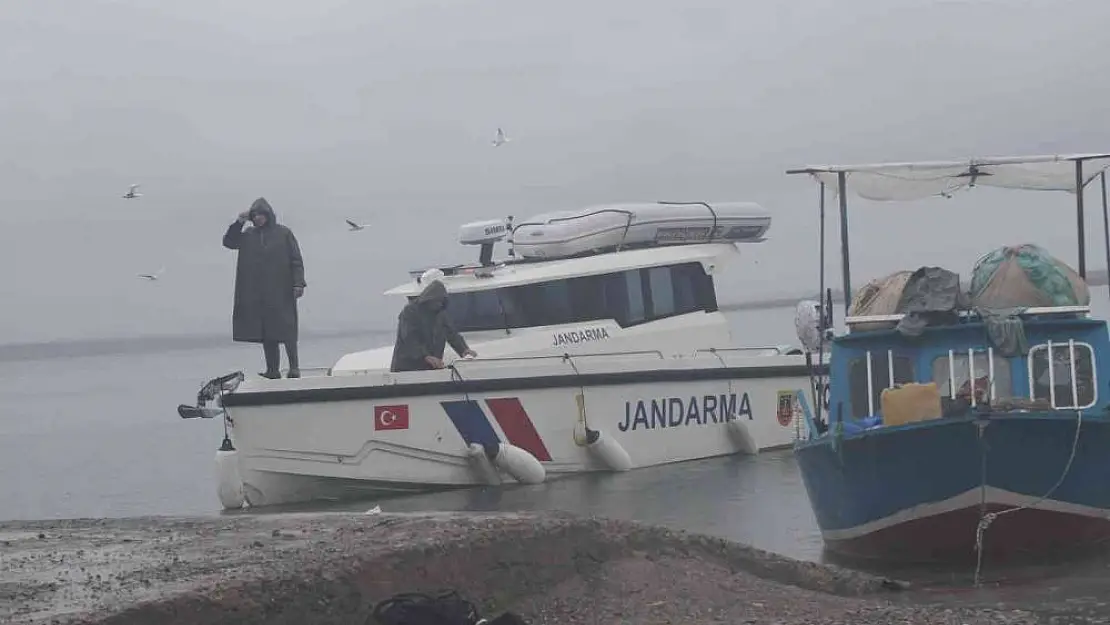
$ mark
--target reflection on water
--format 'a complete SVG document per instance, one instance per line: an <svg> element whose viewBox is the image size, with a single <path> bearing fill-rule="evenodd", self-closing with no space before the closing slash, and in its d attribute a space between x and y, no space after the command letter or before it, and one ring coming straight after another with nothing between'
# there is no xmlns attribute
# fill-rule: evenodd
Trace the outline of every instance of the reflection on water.
<svg viewBox="0 0 1110 625"><path fill-rule="evenodd" d="M799 470L789 449L752 456L733 456L647 468L624 473L601 473L557 479L544 484L477 488L341 504L285 507L260 513L300 510L365 510L377 504L386 512L463 511L523 511L554 510L637 521L728 538L801 559L820 560L823 546L807 501Z"/></svg>

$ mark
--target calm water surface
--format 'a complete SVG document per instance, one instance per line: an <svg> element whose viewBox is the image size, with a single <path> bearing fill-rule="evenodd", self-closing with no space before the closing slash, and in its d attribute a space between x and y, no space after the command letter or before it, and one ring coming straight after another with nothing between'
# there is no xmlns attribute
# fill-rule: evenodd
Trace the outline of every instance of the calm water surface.
<svg viewBox="0 0 1110 625"><path fill-rule="evenodd" d="M260 369L261 351L255 346L229 343L227 347L0 362L0 519L35 519L153 515L214 515L220 513L214 485L213 457L222 437L220 421L182 421L176 414L177 403L191 403L199 386L213 376L240 368L250 374ZM801 559L822 560L822 545L796 464L789 450L751 457L737 456L637 470L623 474L603 474L557 480L543 485L476 489L374 501L387 511L473 510L557 510L641 521L733 539ZM794 341L793 310L742 311L731 315L737 335L760 338L751 345ZM345 352L382 344L380 336L306 340L301 348L304 366L328 365ZM1110 310L1103 288L1093 304L1100 317ZM372 503L342 504L345 509L367 509Z"/></svg>
<svg viewBox="0 0 1110 625"><path fill-rule="evenodd" d="M23 519L219 513L212 474L213 456L222 436L220 421L182 421L176 414L177 403L191 403L199 386L213 376L240 368L249 374L262 369L259 347L229 343L227 347L0 362L0 474L6 477L0 489L0 519ZM788 451L751 458L735 457L611 475L561 480L533 488L511 488L496 493L476 491L419 496L382 504L386 509L558 509L664 523L746 540L762 535L761 544L788 551L798 536L813 544L813 523L796 468ZM766 310L732 314L736 332L759 338L758 344L791 342L794 334L791 310ZM381 336L304 340L301 359L306 366L331 364L345 352L382 344Z"/></svg>

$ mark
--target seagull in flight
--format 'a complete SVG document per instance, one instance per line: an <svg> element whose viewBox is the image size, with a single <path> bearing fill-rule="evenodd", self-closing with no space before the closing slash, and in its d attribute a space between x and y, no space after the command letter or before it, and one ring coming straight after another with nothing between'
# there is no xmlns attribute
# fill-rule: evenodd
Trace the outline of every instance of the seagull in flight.
<svg viewBox="0 0 1110 625"><path fill-rule="evenodd" d="M138 274L138 277L145 279L149 281L155 281L159 279L166 269L163 267L156 272L151 274Z"/></svg>
<svg viewBox="0 0 1110 625"><path fill-rule="evenodd" d="M123 198L128 199L134 199L142 196L142 193L136 193L136 189L141 185L138 184L132 184L129 189L127 193L122 196Z"/></svg>
<svg viewBox="0 0 1110 625"><path fill-rule="evenodd" d="M494 147L498 147L510 141L510 138L504 133L503 129L499 127L497 129L495 138L491 142Z"/></svg>
<svg viewBox="0 0 1110 625"><path fill-rule="evenodd" d="M346 222L349 226L349 230L353 232L362 230L369 224L359 224L347 219Z"/></svg>

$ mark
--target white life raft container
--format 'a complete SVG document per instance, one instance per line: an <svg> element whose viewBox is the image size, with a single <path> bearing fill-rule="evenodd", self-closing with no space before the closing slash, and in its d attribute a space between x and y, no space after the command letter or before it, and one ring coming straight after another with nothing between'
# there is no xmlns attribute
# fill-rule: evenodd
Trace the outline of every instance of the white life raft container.
<svg viewBox="0 0 1110 625"><path fill-rule="evenodd" d="M749 202L691 203L661 203L644 203L600 205L579 210L547 213L522 221L513 228L512 241L514 253L523 258L552 259L624 248L714 242L760 242L771 224L771 216L757 204Z"/></svg>

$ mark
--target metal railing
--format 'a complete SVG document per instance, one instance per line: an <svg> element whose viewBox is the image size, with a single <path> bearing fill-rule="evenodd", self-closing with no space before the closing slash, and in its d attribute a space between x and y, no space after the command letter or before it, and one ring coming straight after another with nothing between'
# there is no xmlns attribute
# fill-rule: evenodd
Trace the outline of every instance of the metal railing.
<svg viewBox="0 0 1110 625"><path fill-rule="evenodd" d="M667 356L661 350L629 350L627 351L593 352L570 354L551 354L471 358L467 359L459 358L451 361L450 365L455 366L468 364L522 362L546 360L563 360L569 357L577 360L600 357L649 356L659 360L666 360ZM770 356L776 356L787 355L784 346L766 346L762 347L743 347L696 349L693 353L695 357L701 354L710 354L756 352L772 352L763 355ZM389 373L387 365L380 368L368 369L346 370L342 372L342 376L363 375L378 373ZM319 368L325 371L330 375L330 368ZM309 370L302 368L302 373Z"/></svg>
<svg viewBox="0 0 1110 625"><path fill-rule="evenodd" d="M1084 409L1093 406L1097 401L1097 374L1093 348L1090 344L1069 339L1067 343L1068 363L1070 371L1071 405L1063 406L1057 404L1056 383L1056 363L1054 356L1053 347L1060 345L1050 340L1044 344L1035 346L1030 349L1027 362L1029 388L1031 401L1036 399L1036 389L1034 377L1034 358L1039 350L1044 350L1048 372L1049 400L1050 406L1054 409ZM1092 389L1091 401L1082 407L1079 402L1077 347L1086 349L1091 361L1090 373Z"/></svg>
<svg viewBox="0 0 1110 625"><path fill-rule="evenodd" d="M993 347L989 347L985 350L972 348L968 348L966 353L967 361L968 380L971 406L976 407L978 403L976 384L977 380L975 368L975 354L985 354L987 358L987 369L989 402L993 402L997 398L995 362ZM949 349L947 357L949 370L948 374L949 398L955 400L957 396L956 371L956 355L959 350Z"/></svg>
<svg viewBox="0 0 1110 625"><path fill-rule="evenodd" d="M1019 316L1044 315L1059 315L1090 314L1090 306L1056 306L1054 307L1036 307L1026 308ZM870 323L897 322L904 318L904 314L853 316L845 317L845 324L849 326ZM959 316L963 318L978 316L974 311L958 311Z"/></svg>
<svg viewBox="0 0 1110 625"><path fill-rule="evenodd" d="M868 350L865 355L867 382L868 408L868 416L875 414L874 401L874 387L873 362L872 351ZM891 388L895 386L894 365L894 357L892 349L886 350L887 362L887 370L888 384L885 388Z"/></svg>
<svg viewBox="0 0 1110 625"><path fill-rule="evenodd" d="M793 348L780 345L778 346L763 346L741 347L718 348L696 349L694 353L695 357L699 354L707 353L712 354L738 352L774 352L767 355L790 355L786 352Z"/></svg>

